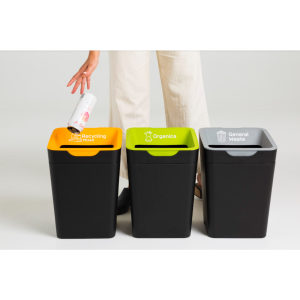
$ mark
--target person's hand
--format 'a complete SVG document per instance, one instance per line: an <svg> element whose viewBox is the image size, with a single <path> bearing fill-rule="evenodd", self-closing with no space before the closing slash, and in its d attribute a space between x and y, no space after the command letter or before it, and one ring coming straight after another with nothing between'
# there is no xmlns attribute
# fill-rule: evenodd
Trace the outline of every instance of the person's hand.
<svg viewBox="0 0 300 300"><path fill-rule="evenodd" d="M71 86L75 81L75 84L73 88L71 93L74 94L79 86L80 85L81 85L80 92L81 95L84 91L85 85L87 82L87 89L90 89L90 78L93 72L96 68L98 64L100 51L90 51L89 54L88 58L86 61L79 70L72 78L67 85L67 87Z"/></svg>

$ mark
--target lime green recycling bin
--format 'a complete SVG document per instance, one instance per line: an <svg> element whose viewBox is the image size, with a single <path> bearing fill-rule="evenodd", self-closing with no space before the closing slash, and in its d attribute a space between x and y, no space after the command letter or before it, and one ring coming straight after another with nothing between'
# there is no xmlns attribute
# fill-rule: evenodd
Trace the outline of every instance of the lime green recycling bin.
<svg viewBox="0 0 300 300"><path fill-rule="evenodd" d="M182 238L190 236L193 207L195 179L199 146L197 137L195 131L189 128L129 128L126 134L127 162L128 160L129 183L131 194L131 202L132 224L133 236L139 238Z"/></svg>

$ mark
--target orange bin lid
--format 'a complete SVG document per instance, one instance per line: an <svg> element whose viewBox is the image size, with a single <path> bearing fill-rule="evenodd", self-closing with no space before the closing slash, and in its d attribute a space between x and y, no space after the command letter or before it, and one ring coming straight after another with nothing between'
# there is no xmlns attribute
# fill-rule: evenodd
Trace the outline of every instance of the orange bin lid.
<svg viewBox="0 0 300 300"><path fill-rule="evenodd" d="M112 151L121 149L122 143L122 130L119 128L106 127L102 128L85 128L80 134L76 135L70 132L69 132L67 128L58 128L54 130L50 138L47 148L53 151L65 151L69 152L72 156L92 156L96 155L99 151L103 150L108 151Z"/></svg>

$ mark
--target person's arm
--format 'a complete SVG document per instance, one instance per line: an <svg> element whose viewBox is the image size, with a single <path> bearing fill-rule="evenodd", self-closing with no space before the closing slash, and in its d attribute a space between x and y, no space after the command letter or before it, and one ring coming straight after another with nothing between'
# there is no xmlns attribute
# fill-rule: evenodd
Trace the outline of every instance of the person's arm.
<svg viewBox="0 0 300 300"><path fill-rule="evenodd" d="M90 89L90 78L93 72L96 68L98 64L99 60L100 51L89 51L89 55L86 61L81 67L78 72L74 75L67 85L67 87L71 86L75 81L75 84L73 88L71 93L74 94L81 83L81 85L80 94L84 93L85 83L87 83L87 89Z"/></svg>

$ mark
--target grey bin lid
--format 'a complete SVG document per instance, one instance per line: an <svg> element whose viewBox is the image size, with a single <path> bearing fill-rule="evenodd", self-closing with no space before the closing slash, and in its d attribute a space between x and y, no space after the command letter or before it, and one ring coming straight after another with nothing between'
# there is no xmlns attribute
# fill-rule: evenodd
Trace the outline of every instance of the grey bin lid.
<svg viewBox="0 0 300 300"><path fill-rule="evenodd" d="M209 128L203 128L199 130L200 137L204 148L213 151L225 151L232 156L250 156L254 155L258 151L273 151L278 149L274 141L266 129L260 128L232 128L212 127Z"/></svg>

